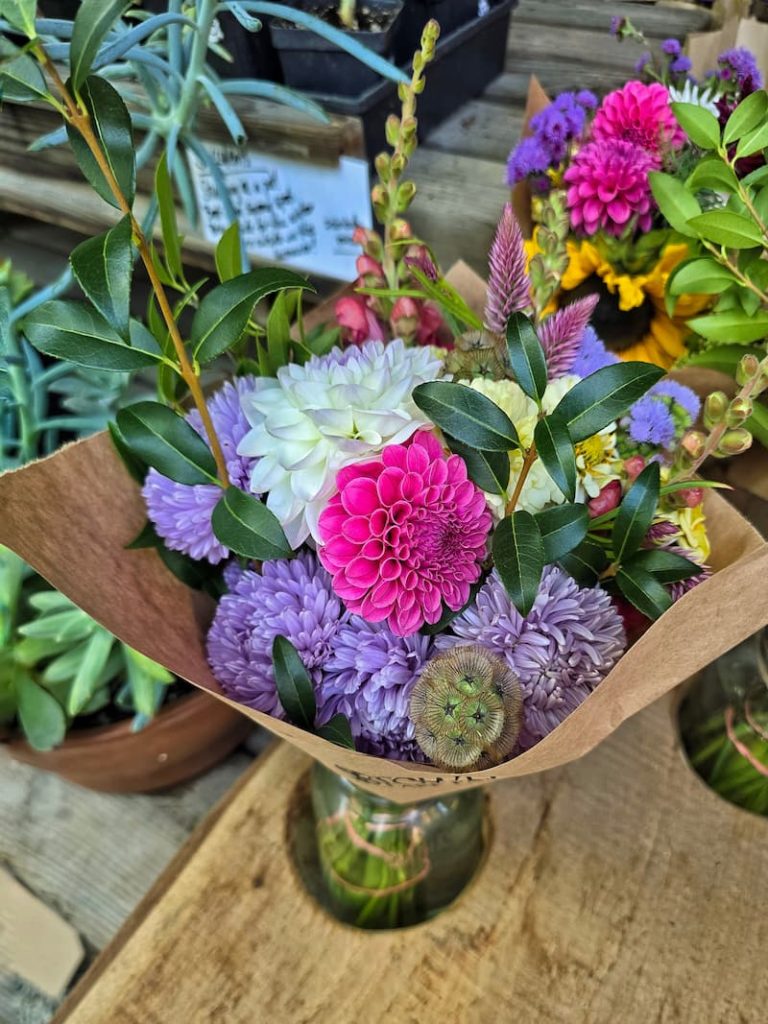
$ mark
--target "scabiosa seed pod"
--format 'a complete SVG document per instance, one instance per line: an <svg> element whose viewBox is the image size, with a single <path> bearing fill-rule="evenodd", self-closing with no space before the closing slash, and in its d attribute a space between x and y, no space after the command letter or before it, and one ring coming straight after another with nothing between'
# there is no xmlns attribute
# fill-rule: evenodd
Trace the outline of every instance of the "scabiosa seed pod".
<svg viewBox="0 0 768 1024"><path fill-rule="evenodd" d="M502 659L478 645L451 648L428 662L413 690L410 705L410 716L415 728L416 741L427 756L438 768L456 772L479 770L500 763L511 754L519 735L522 719L522 698L518 678Z"/></svg>

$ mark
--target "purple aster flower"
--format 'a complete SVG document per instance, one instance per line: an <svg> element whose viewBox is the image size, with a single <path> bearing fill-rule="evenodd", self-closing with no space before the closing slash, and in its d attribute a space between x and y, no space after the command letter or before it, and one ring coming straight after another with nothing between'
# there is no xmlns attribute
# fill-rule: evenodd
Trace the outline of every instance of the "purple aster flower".
<svg viewBox="0 0 768 1024"><path fill-rule="evenodd" d="M603 343L593 328L588 326L583 333L578 351L574 362L569 372L583 378L588 376L600 369L619 361L617 356L606 349Z"/></svg>
<svg viewBox="0 0 768 1024"><path fill-rule="evenodd" d="M523 725L519 741L520 750L528 749L544 737L577 707L610 671L624 652L626 641L623 623L608 594L600 588L580 588L573 579L556 566L548 566L544 571L534 607L524 619L515 608L495 571L488 577L471 606L453 621L449 627L454 635L443 634L436 637L436 646L443 651L455 644L479 643L503 658L519 678L523 694Z"/></svg>
<svg viewBox="0 0 768 1024"><path fill-rule="evenodd" d="M721 53L718 57L718 63L720 70L717 75L721 80L726 81L734 80L742 88L747 87L750 92L762 88L762 76L755 57L747 48L734 48Z"/></svg>
<svg viewBox="0 0 768 1024"><path fill-rule="evenodd" d="M431 638L417 633L407 637L398 637L383 623L371 623L358 616L353 616L337 630L333 651L324 668L322 682L318 691L318 703L322 709L318 717L318 724L324 724L336 713L343 713L350 722L357 749L370 754L401 760L424 760L423 755L415 741L413 725L408 716L411 691L423 668L433 652L434 645Z"/></svg>
<svg viewBox="0 0 768 1024"><path fill-rule="evenodd" d="M229 552L214 536L211 524L212 513L221 496L221 489L216 485L188 485L177 483L150 468L146 477L142 492L147 508L148 516L167 548L181 552L197 560L206 560L214 565L228 557ZM241 377L234 384L228 382L206 402L222 448L231 485L246 490L250 474L257 460L237 454L237 447L251 428L242 411L240 399L253 389L254 377ZM186 415L187 420L200 435L206 437L199 413L195 410Z"/></svg>
<svg viewBox="0 0 768 1024"><path fill-rule="evenodd" d="M629 437L635 442L642 445L646 444L668 450L674 441L676 432L674 418L667 404L651 395L646 394L631 407L628 419L628 427Z"/></svg>
<svg viewBox="0 0 768 1024"><path fill-rule="evenodd" d="M576 102L581 106L588 110L592 110L596 108L598 104L598 99L596 95L589 90L584 89L576 93Z"/></svg>
<svg viewBox="0 0 768 1024"><path fill-rule="evenodd" d="M679 56L682 51L681 43L675 38L667 38L662 42L661 47L662 52L667 55L673 57Z"/></svg>
<svg viewBox="0 0 768 1024"><path fill-rule="evenodd" d="M548 152L539 138L530 136L522 139L511 153L508 161L507 172L507 181L510 186L530 176L546 174L550 165Z"/></svg>
<svg viewBox="0 0 768 1024"><path fill-rule="evenodd" d="M229 574L230 592L221 598L207 638L207 654L212 671L228 697L247 706L283 719L286 715L278 698L272 667L272 647L275 637L284 636L294 645L318 692L322 679L322 671L332 654L340 628L349 618L332 588L330 576L319 564L314 553L304 552L294 558L264 562L261 573L250 570Z"/></svg>
<svg viewBox="0 0 768 1024"><path fill-rule="evenodd" d="M642 74L647 66L652 60L652 56L650 52L644 52L637 61L634 66L634 69L637 74Z"/></svg>
<svg viewBox="0 0 768 1024"><path fill-rule="evenodd" d="M698 418L701 406L701 401L695 392L690 388L670 378L665 378L652 387L649 393L653 395L668 397L685 411L690 418L691 423L695 422Z"/></svg>
<svg viewBox="0 0 768 1024"><path fill-rule="evenodd" d="M669 63L669 70L673 73L686 73L690 71L692 67L692 62L688 57L681 55Z"/></svg>

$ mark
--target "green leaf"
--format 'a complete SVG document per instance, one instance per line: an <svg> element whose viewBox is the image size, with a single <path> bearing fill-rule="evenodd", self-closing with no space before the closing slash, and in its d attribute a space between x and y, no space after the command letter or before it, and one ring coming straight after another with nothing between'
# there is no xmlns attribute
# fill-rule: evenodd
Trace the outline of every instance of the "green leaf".
<svg viewBox="0 0 768 1024"><path fill-rule="evenodd" d="M753 414L745 421L744 426L764 448L768 448L768 408L760 402L755 402L753 408Z"/></svg>
<svg viewBox="0 0 768 1024"><path fill-rule="evenodd" d="M492 548L494 563L501 579L513 603L522 616L526 616L530 611L536 599L545 562L544 544L537 521L530 513L520 510L500 522L493 535Z"/></svg>
<svg viewBox="0 0 768 1024"><path fill-rule="evenodd" d="M763 241L760 231L748 217L728 210L719 210L701 214L690 219L689 226L698 236L715 243L734 249L746 249L761 245Z"/></svg>
<svg viewBox="0 0 768 1024"><path fill-rule="evenodd" d="M559 565L581 585L592 586L597 582L601 573L608 566L608 560L604 548L597 542L588 537L584 541L569 553L559 559Z"/></svg>
<svg viewBox="0 0 768 1024"><path fill-rule="evenodd" d="M689 328L709 341L744 344L761 340L768 335L768 312L758 312L751 316L739 308L697 317L687 322Z"/></svg>
<svg viewBox="0 0 768 1024"><path fill-rule="evenodd" d="M277 296L268 315L266 327L267 337L267 350L272 376L276 375L277 371L289 361L289 348L291 341L291 322L290 311L293 306L293 297L296 293L282 291Z"/></svg>
<svg viewBox="0 0 768 1024"><path fill-rule="evenodd" d="M36 61L26 54L20 53L17 57L3 62L0 66L0 100L21 103L39 100L46 100L49 95L49 91L42 73ZM0 47L1 54L6 47Z"/></svg>
<svg viewBox="0 0 768 1024"><path fill-rule="evenodd" d="M736 154L736 159L744 159L768 147L768 120L749 134L743 137L737 145Z"/></svg>
<svg viewBox="0 0 768 1024"><path fill-rule="evenodd" d="M493 494L506 495L510 474L510 460L507 452L485 452L466 445L447 435L446 440L451 451L462 458L466 464L469 477L480 489Z"/></svg>
<svg viewBox="0 0 768 1024"><path fill-rule="evenodd" d="M181 237L178 232L172 184L167 166L167 152L164 152L158 162L155 174L155 191L158 202L158 208L160 216L165 258L168 268L176 281L183 281L184 273L181 249Z"/></svg>
<svg viewBox="0 0 768 1024"><path fill-rule="evenodd" d="M153 402L145 401L136 403L118 411L116 420L119 431L131 451L145 463L170 479L182 484L192 485L216 483L216 463L208 445L187 421L166 406Z"/></svg>
<svg viewBox="0 0 768 1024"><path fill-rule="evenodd" d="M735 283L737 279L732 272L718 263L713 259L706 257L689 260L674 270L668 281L668 291L675 296L687 293L700 294L718 294Z"/></svg>
<svg viewBox="0 0 768 1024"><path fill-rule="evenodd" d="M735 376L736 368L740 360L750 349L736 345L725 345L708 348L700 352L690 354L686 357L684 365L699 366L717 370L731 376ZM764 354L760 349L756 348L750 351L760 359Z"/></svg>
<svg viewBox="0 0 768 1024"><path fill-rule="evenodd" d="M316 711L316 701L313 686L307 671L296 649L285 636L277 636L274 640L272 650L273 669L278 696L289 720L295 725L305 730L314 731Z"/></svg>
<svg viewBox="0 0 768 1024"><path fill-rule="evenodd" d="M123 648L126 671L131 692L134 710L148 718L152 718L156 711L158 686L170 685L175 677L166 669L139 652L125 645Z"/></svg>
<svg viewBox="0 0 768 1024"><path fill-rule="evenodd" d="M701 149L717 149L720 144L720 128L718 120L712 113L699 105L683 102L672 102L671 108L677 120L692 142Z"/></svg>
<svg viewBox="0 0 768 1024"><path fill-rule="evenodd" d="M203 364L208 363L236 343L245 329L254 305L268 295L286 288L315 290L305 278L291 271L273 268L260 268L232 279L212 289L203 299L193 319L191 330L191 337L195 358Z"/></svg>
<svg viewBox="0 0 768 1024"><path fill-rule="evenodd" d="M95 627L95 622L76 607L71 610L45 615L26 622L17 628L21 635L31 637L47 637L59 642L74 642L90 635Z"/></svg>
<svg viewBox="0 0 768 1024"><path fill-rule="evenodd" d="M13 681L17 692L19 720L27 740L34 749L43 751L52 749L63 741L66 733L67 722L63 708L51 694L37 683L26 671L18 670Z"/></svg>
<svg viewBox="0 0 768 1024"><path fill-rule="evenodd" d="M654 462L646 466L633 483L618 509L612 533L612 544L615 560L619 562L631 555L639 548L652 523L658 503L660 484L660 466Z"/></svg>
<svg viewBox="0 0 768 1024"><path fill-rule="evenodd" d="M74 20L70 50L70 65L73 90L78 93L88 76L99 48L112 26L130 4L132 0L82 0Z"/></svg>
<svg viewBox="0 0 768 1024"><path fill-rule="evenodd" d="M126 215L112 228L103 234L84 241L74 249L70 256L70 262L75 278L89 300L121 337L127 339L129 335L130 293L133 264L133 258L131 242L132 232L130 216Z"/></svg>
<svg viewBox="0 0 768 1024"><path fill-rule="evenodd" d="M723 134L723 143L728 145L745 135L751 132L762 123L768 111L768 97L764 90L758 90L742 100L729 116Z"/></svg>
<svg viewBox="0 0 768 1024"><path fill-rule="evenodd" d="M548 473L565 497L572 501L575 497L577 478L577 470L573 442L567 426L561 415L555 412L537 423L534 433L534 441L537 453Z"/></svg>
<svg viewBox="0 0 768 1024"><path fill-rule="evenodd" d="M754 187L758 186L768 179L768 164L764 164L748 174L742 180L742 184L746 186Z"/></svg>
<svg viewBox="0 0 768 1024"><path fill-rule="evenodd" d="M594 435L621 415L665 374L661 368L642 362L627 361L614 364L602 368L576 384L561 400L555 411L566 423L572 440L576 443Z"/></svg>
<svg viewBox="0 0 768 1024"><path fill-rule="evenodd" d="M483 451L506 452L521 446L515 426L506 413L487 397L465 385L443 381L432 381L417 386L413 392L413 398L419 409L447 434L464 444Z"/></svg>
<svg viewBox="0 0 768 1024"><path fill-rule="evenodd" d="M617 572L616 581L621 592L634 607L647 617L654 620L660 617L672 604L672 597L658 580L651 574L643 569L636 566L630 568L623 566Z"/></svg>
<svg viewBox="0 0 768 1024"><path fill-rule="evenodd" d="M218 275L222 283L233 279L241 275L242 271L241 245L238 221L233 221L220 237L215 250L215 263Z"/></svg>
<svg viewBox="0 0 768 1024"><path fill-rule="evenodd" d="M95 75L86 80L81 90L81 97L90 115L93 129L110 168L128 205L132 206L135 195L135 156L130 115L120 95L108 81ZM120 205L86 142L74 126L68 124L67 131L72 151L83 174L98 194L111 205L120 209Z"/></svg>
<svg viewBox="0 0 768 1024"><path fill-rule="evenodd" d="M630 569L638 567L651 574L662 584L671 584L689 579L693 576L701 574L703 567L689 559L670 551L659 549L651 549L637 552L624 562L624 568Z"/></svg>
<svg viewBox="0 0 768 1024"><path fill-rule="evenodd" d="M355 750L355 745L349 721L343 714L336 714L329 720L327 724L317 729L317 735L338 745L347 749Z"/></svg>
<svg viewBox="0 0 768 1024"><path fill-rule="evenodd" d="M548 379L546 358L540 342L529 318L520 312L512 313L507 325L507 341L509 361L516 380L527 396L540 403L547 385Z"/></svg>
<svg viewBox="0 0 768 1024"><path fill-rule="evenodd" d="M98 687L99 679L115 641L113 636L104 629L98 628L92 635L85 646L82 657L67 698L67 711L70 716L76 716L88 703Z"/></svg>
<svg viewBox="0 0 768 1024"><path fill-rule="evenodd" d="M37 34L35 22L37 5L36 0L0 0L0 19L7 21L10 25L18 30L30 39L35 38Z"/></svg>
<svg viewBox="0 0 768 1024"><path fill-rule="evenodd" d="M138 459L134 455L130 450L115 423L110 421L107 426L113 445L118 455L129 474L138 484L143 484L146 473L146 466Z"/></svg>
<svg viewBox="0 0 768 1024"><path fill-rule="evenodd" d="M229 487L215 507L212 517L212 526L215 535L220 542L236 554L261 561L280 558L290 558L293 553L281 526L274 514L258 499L234 487Z"/></svg>
<svg viewBox="0 0 768 1024"><path fill-rule="evenodd" d="M733 170L718 157L703 159L694 169L686 181L686 188L693 190L708 189L732 193L738 190L738 180Z"/></svg>
<svg viewBox="0 0 768 1024"><path fill-rule="evenodd" d="M33 346L45 354L84 366L113 371L131 371L156 364L161 357L159 352L151 352L130 346L98 312L85 302L51 300L42 304L25 317L21 325L24 333Z"/></svg>
<svg viewBox="0 0 768 1024"><path fill-rule="evenodd" d="M535 518L540 531L544 547L545 563L549 564L560 560L580 545L586 536L589 525L589 512L586 505L579 503L567 503L536 513Z"/></svg>
<svg viewBox="0 0 768 1024"><path fill-rule="evenodd" d="M661 213L673 228L681 234L691 237L696 237L696 231L688 224L691 219L701 215L701 209L696 199L679 180L668 174L662 172L652 171L648 176L653 194Z"/></svg>

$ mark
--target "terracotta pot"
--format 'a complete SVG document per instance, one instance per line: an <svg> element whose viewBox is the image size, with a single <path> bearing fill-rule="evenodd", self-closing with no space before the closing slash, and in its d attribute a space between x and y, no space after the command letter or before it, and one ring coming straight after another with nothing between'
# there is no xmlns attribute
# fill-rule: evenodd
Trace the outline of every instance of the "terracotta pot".
<svg viewBox="0 0 768 1024"><path fill-rule="evenodd" d="M132 732L130 720L112 725L72 732L60 747L46 752L36 751L20 738L5 745L14 759L62 776L69 781L93 790L116 793L146 793L170 787L203 773L221 760L243 741L254 726L248 718L220 701L200 692L193 692L171 703L143 730Z"/></svg>

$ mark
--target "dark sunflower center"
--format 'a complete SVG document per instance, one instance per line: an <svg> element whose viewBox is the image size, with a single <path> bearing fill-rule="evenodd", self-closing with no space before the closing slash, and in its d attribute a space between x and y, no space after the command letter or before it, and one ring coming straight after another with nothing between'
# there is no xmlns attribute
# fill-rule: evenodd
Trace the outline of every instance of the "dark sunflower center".
<svg viewBox="0 0 768 1024"><path fill-rule="evenodd" d="M605 284L598 275L593 274L574 289L564 293L565 304L595 293L600 297L590 322L596 332L608 349L614 352L621 352L642 340L648 332L653 318L654 308L647 296L640 307L627 311L619 309L619 296L610 292Z"/></svg>

